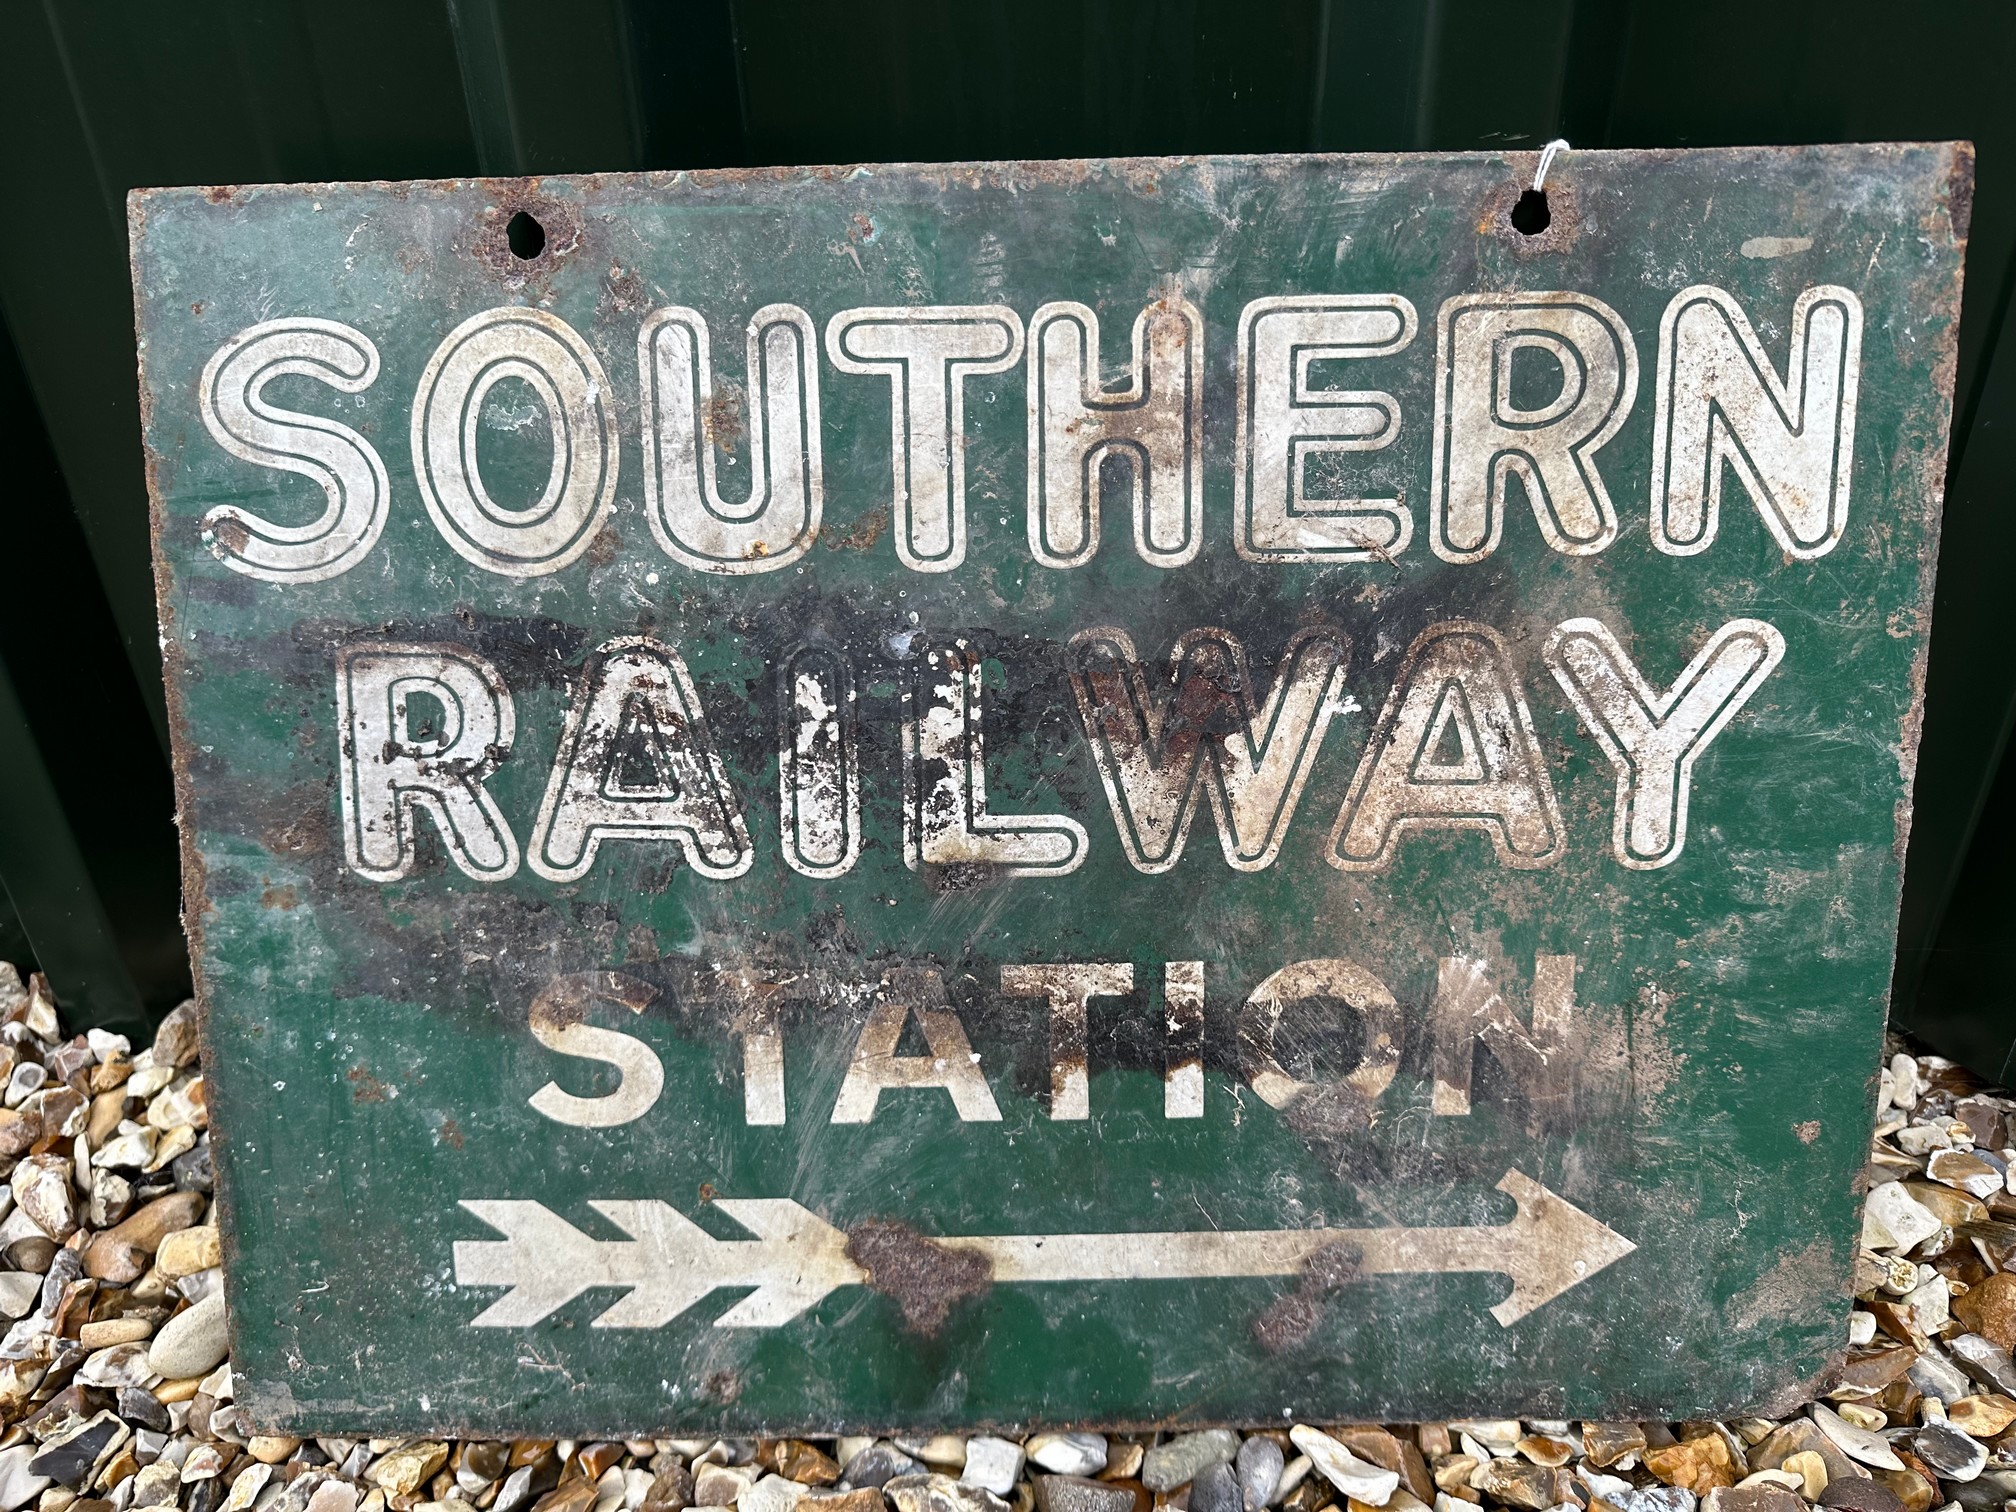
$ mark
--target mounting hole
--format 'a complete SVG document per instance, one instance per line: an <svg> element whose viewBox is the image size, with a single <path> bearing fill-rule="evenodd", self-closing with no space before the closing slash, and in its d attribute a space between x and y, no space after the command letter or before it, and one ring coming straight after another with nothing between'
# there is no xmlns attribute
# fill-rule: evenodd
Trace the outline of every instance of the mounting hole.
<svg viewBox="0 0 2016 1512"><path fill-rule="evenodd" d="M505 229L508 243L513 254L521 260L534 260L543 252L546 244L545 230L539 221L527 211L519 210L508 222ZM1543 219L1541 225L1545 225L1543 200Z"/></svg>
<svg viewBox="0 0 2016 1512"><path fill-rule="evenodd" d="M1545 190L1529 188L1521 193L1511 211L1509 218L1514 229L1527 236L1536 236L1547 230L1551 223L1551 214Z"/></svg>

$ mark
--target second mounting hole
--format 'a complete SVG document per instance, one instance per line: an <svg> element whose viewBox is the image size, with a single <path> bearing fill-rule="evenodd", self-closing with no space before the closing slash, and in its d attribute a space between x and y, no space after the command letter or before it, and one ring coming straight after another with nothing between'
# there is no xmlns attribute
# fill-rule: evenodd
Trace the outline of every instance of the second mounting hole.
<svg viewBox="0 0 2016 1512"><path fill-rule="evenodd" d="M521 210L511 217L505 228L508 243L513 254L521 260L534 260L543 252L546 244L546 234L540 222L529 212Z"/></svg>
<svg viewBox="0 0 2016 1512"><path fill-rule="evenodd" d="M1545 190L1529 188L1520 194L1510 213L1510 220L1514 229L1527 236L1536 236L1547 230L1551 222L1551 215Z"/></svg>

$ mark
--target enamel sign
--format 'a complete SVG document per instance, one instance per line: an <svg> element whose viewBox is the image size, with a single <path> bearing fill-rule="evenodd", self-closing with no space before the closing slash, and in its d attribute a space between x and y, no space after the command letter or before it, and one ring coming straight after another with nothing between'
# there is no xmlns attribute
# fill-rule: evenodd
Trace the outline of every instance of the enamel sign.
<svg viewBox="0 0 2016 1512"><path fill-rule="evenodd" d="M1531 154L1151 160L144 191L131 202L147 449L185 862L219 1150L238 1399L276 1430L532 1434L1420 1418L1718 1416L1804 1394L1839 1359L1910 806L1971 175L1967 148L1935 145L1562 155L1534 230Z"/></svg>

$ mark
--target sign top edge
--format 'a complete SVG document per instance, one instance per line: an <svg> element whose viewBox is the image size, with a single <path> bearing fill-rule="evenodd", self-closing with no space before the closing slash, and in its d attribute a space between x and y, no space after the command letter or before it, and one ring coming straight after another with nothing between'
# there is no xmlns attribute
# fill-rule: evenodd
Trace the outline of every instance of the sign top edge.
<svg viewBox="0 0 2016 1512"><path fill-rule="evenodd" d="M970 180L975 187L1013 187L1027 183L1060 182L1104 172L1139 173L1218 165L1258 166L1304 164L1439 166L1498 165L1510 168L1539 160L1541 148L1437 152L1245 153L1038 159L864 162L516 175L488 175L400 180L345 180L135 187L127 193L128 216L137 234L144 224L146 210L157 204L202 201L227 209L254 195L376 191L444 195L475 190L516 194L563 188L589 193L605 186L713 189L874 178ZM1705 158L1783 162L1787 155L1836 158L1845 171L1924 152L1955 160L1945 171L1963 170L1971 177L1976 148L1970 139L1652 148L1573 148L1553 169L1565 177L1575 165L1632 166Z"/></svg>

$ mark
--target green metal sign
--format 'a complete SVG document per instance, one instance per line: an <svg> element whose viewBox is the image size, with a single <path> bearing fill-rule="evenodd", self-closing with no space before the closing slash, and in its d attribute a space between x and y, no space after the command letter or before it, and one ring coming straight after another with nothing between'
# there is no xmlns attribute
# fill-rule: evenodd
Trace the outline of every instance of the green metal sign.
<svg viewBox="0 0 2016 1512"><path fill-rule="evenodd" d="M132 205L148 459L186 862L224 1200L239 1399L273 1427L542 1434L963 1424L1448 1417L1468 1410L1665 1419L1790 1401L1840 1355L1915 756L1972 158L1962 147L1567 154L1535 201L1530 154L944 166L141 192Z"/></svg>

